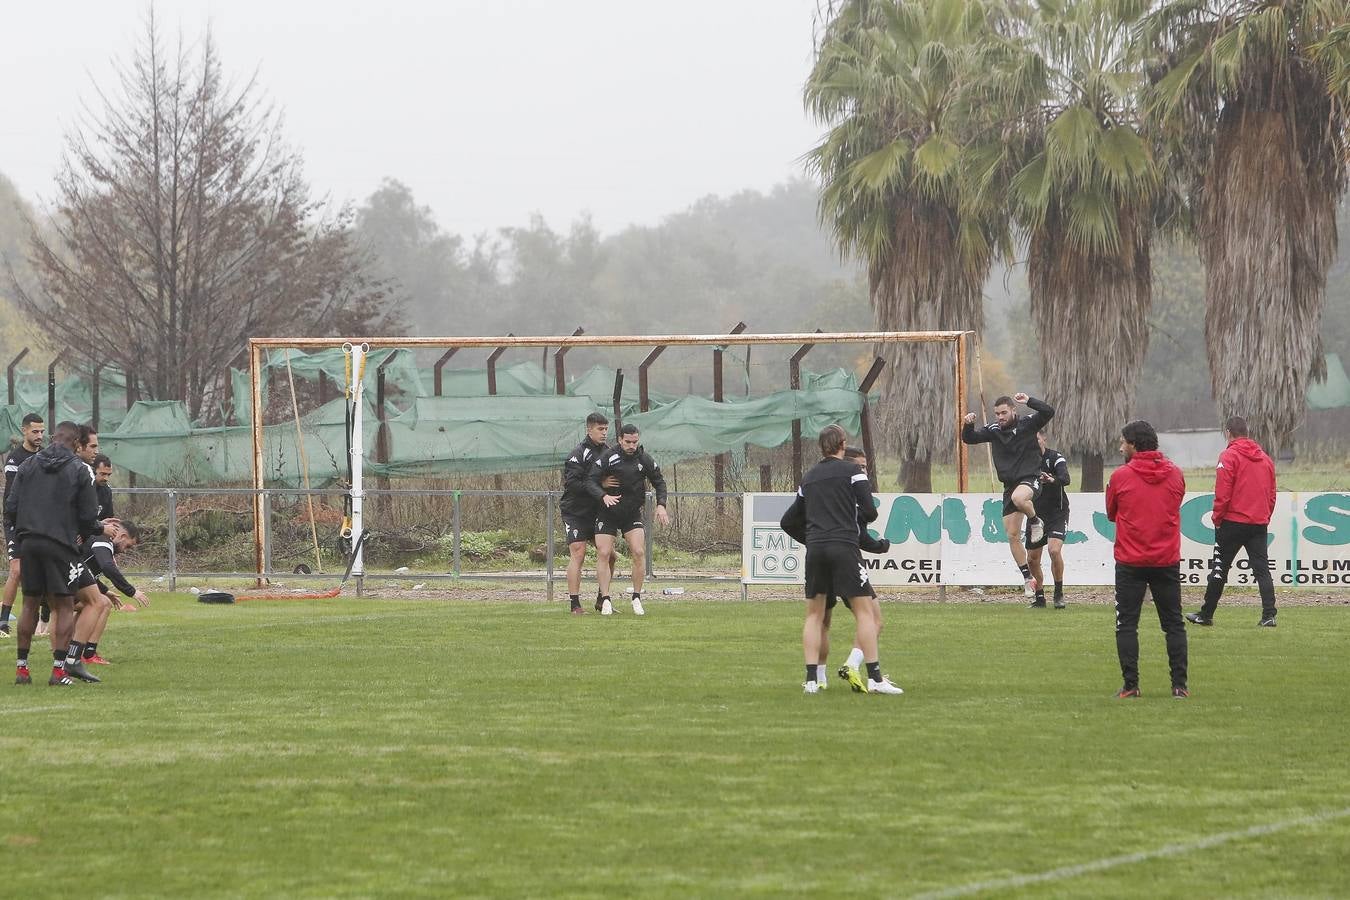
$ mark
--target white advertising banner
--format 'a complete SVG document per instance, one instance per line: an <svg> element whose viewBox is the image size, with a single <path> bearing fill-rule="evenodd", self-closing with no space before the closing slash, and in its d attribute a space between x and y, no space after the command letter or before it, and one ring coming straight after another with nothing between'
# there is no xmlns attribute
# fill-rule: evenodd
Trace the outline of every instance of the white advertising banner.
<svg viewBox="0 0 1350 900"><path fill-rule="evenodd" d="M864 554L874 585L993 585L1021 583L1012 562L1003 525L1001 494L881 494L877 496L879 516L869 531L892 542L890 553L881 556ZM1269 554L1276 586L1350 586L1350 493L1279 493L1270 527ZM780 530L778 523L795 495L750 493L744 501L742 581L747 584L804 583L804 549ZM1108 585L1114 582L1114 525L1106 520L1103 494L1070 494L1071 509L1065 542L1066 583L1074 585ZM1181 509L1183 583L1203 584L1213 550L1212 493L1187 493ZM1229 584L1255 584L1246 555L1239 554Z"/></svg>

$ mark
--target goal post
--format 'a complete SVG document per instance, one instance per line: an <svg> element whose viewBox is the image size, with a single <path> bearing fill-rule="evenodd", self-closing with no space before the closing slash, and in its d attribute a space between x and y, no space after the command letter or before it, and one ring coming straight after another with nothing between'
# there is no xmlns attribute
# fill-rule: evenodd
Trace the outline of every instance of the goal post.
<svg viewBox="0 0 1350 900"><path fill-rule="evenodd" d="M967 337L971 331L931 331L927 332L827 332L756 334L743 333L690 335L593 335L438 337L250 338L248 342L250 380L255 561L258 584L265 580L264 541L264 499L265 478L262 379L262 353L270 349L329 349L339 346L350 353L346 390L349 404L355 399L350 457L351 481L349 489L351 516L352 575L360 580L364 575L362 540L364 447L361 438L363 361L373 349L451 349L542 348L707 346L715 348L740 345L946 343L952 344L954 375L952 409L958 489L961 493L967 490L968 456L960 437L967 380Z"/></svg>

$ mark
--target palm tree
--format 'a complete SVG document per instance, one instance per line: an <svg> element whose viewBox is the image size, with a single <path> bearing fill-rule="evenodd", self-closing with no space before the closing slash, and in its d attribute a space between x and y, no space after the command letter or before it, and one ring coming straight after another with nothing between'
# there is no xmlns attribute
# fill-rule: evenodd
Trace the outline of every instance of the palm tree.
<svg viewBox="0 0 1350 900"><path fill-rule="evenodd" d="M1347 104L1350 100L1350 2L1342 0L1166 0L1149 18L1143 36L1160 61L1148 105L1150 121L1169 139L1190 174L1195 238L1206 272L1206 340L1212 385L1221 418L1241 413L1269 446L1284 446L1303 417L1309 379L1326 377L1319 331L1327 274L1337 251L1335 210L1346 188Z"/></svg>
<svg viewBox="0 0 1350 900"><path fill-rule="evenodd" d="M1041 56L1046 74L1045 93L1026 123L1035 153L1012 180L1010 198L1028 240L1032 316L1039 339L1045 395L1056 404L1056 443L1083 454L1083 490L1102 490L1102 452L1112 446L1121 424L1129 419L1136 382L1145 356L1152 294L1151 242L1162 182L1153 152L1138 129L1137 100L1145 81L1130 54L1131 31L1145 10L1138 0L1044 0L1012 23L1028 52Z"/></svg>
<svg viewBox="0 0 1350 900"><path fill-rule="evenodd" d="M829 6L804 96L809 109L830 130L806 158L821 180L820 218L830 226L843 253L856 255L866 266L876 326L883 330L982 329L982 288L996 252L1010 250L1008 218L994 186L1010 168L1016 141L1002 141L989 97L1035 79L1035 72L1019 71L1002 45L984 40L992 32L981 0L842 0ZM882 435L887 447L900 452L904 487L910 492L931 490L931 460L950 446L954 418L944 399L951 395L953 374L946 348L916 344L880 348L887 363L882 382ZM989 79L1001 66L1016 78Z"/></svg>

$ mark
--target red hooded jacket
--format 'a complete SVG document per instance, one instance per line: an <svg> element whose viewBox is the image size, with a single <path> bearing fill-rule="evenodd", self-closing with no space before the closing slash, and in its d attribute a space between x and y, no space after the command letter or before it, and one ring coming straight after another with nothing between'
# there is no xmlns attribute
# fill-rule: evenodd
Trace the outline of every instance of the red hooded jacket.
<svg viewBox="0 0 1350 900"><path fill-rule="evenodd" d="M1276 500L1276 489L1274 464L1258 443L1248 438L1243 437L1232 440L1220 455L1216 471L1213 521L1216 526L1222 522L1233 522L1265 525L1269 524Z"/></svg>
<svg viewBox="0 0 1350 900"><path fill-rule="evenodd" d="M1181 471L1159 451L1136 451L1126 464L1112 473L1106 492L1106 517L1116 524L1114 555L1117 562L1138 567L1158 567L1176 564L1180 559L1180 508L1185 492L1185 482Z"/></svg>

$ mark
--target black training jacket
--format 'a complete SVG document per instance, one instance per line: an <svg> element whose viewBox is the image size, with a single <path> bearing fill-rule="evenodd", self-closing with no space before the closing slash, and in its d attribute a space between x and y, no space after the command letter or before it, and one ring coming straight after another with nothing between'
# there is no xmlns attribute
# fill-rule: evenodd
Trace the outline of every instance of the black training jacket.
<svg viewBox="0 0 1350 900"><path fill-rule="evenodd" d="M6 459L4 469L5 473L3 493L0 497L4 496L8 491L9 485L23 462L35 455L40 451L29 451L24 444L20 443L17 447L11 450Z"/></svg>
<svg viewBox="0 0 1350 900"><path fill-rule="evenodd" d="M649 482L656 495L656 504L663 507L667 501L667 487L660 469L650 455L640 446L630 455L617 447L611 447L592 468L585 489L593 499L597 513L603 513L602 500L606 493L621 496L620 506L630 507L641 506L645 491L645 482ZM618 488L604 488L600 482L609 475L616 475L619 480Z"/></svg>
<svg viewBox="0 0 1350 900"><path fill-rule="evenodd" d="M1041 471L1054 477L1054 482L1042 482L1042 491L1033 503L1038 515L1069 511L1069 502L1065 488L1071 481L1067 459L1057 450L1047 448L1042 456Z"/></svg>
<svg viewBox="0 0 1350 900"><path fill-rule="evenodd" d="M102 532L97 518L98 504L92 469L63 444L50 444L20 466L5 497L4 514L6 524L13 527L18 541L30 535L43 536L66 547L75 555L80 540Z"/></svg>
<svg viewBox="0 0 1350 900"><path fill-rule="evenodd" d="M107 539L99 538L93 540L89 545L89 552L83 559L84 564L95 577L107 577L120 592L129 597L136 593L136 589L124 576L116 562L113 543Z"/></svg>
<svg viewBox="0 0 1350 900"><path fill-rule="evenodd" d="M868 477L857 464L841 458L828 457L815 465L804 475L793 504L784 515L780 527L793 536L794 520L806 522L801 532L807 548L828 543L840 543L859 546L863 524L873 521L878 517Z"/></svg>
<svg viewBox="0 0 1350 900"><path fill-rule="evenodd" d="M113 504L111 487L105 483L96 483L95 486L97 494L99 507L98 519L115 518Z"/></svg>
<svg viewBox="0 0 1350 900"><path fill-rule="evenodd" d="M965 444L991 443L993 460L998 477L1006 486L1037 477L1041 467L1041 452L1035 435L1055 414L1053 407L1043 401L1029 397L1026 403L1034 412L1019 418L1011 428L1005 429L995 422L977 428L972 424L964 424L961 437Z"/></svg>
<svg viewBox="0 0 1350 900"><path fill-rule="evenodd" d="M571 518L594 518L596 511L596 504L586 485L593 466L609 448L603 443L596 444L587 437L572 451L564 462L562 477L563 492L560 503L560 510L563 516Z"/></svg>

